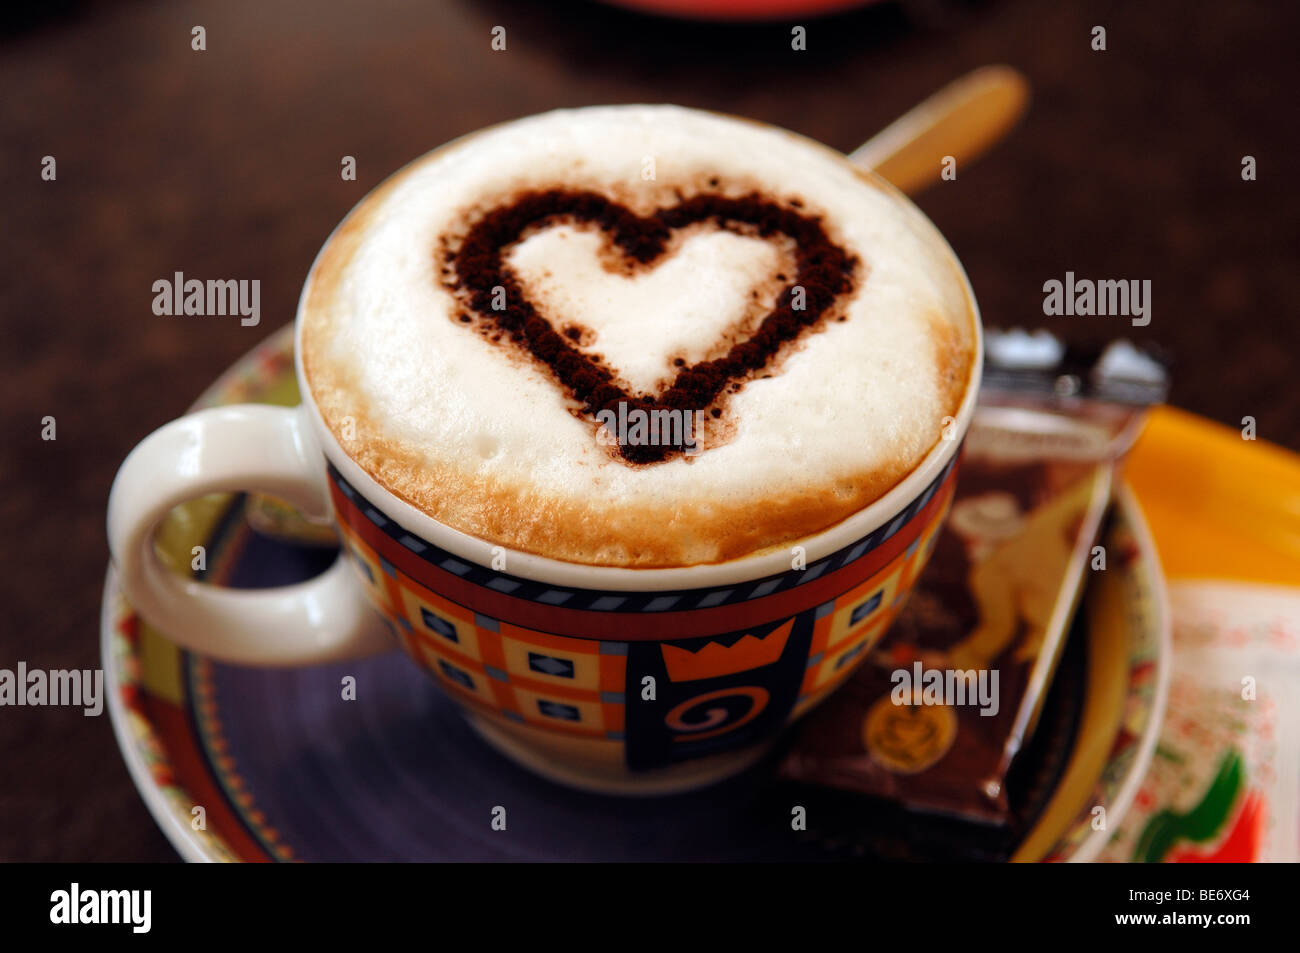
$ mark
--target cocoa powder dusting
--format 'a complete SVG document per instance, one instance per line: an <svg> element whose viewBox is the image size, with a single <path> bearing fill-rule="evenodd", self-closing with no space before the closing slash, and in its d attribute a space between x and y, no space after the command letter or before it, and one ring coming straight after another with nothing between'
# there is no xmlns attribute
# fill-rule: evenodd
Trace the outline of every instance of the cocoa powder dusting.
<svg viewBox="0 0 1300 953"><path fill-rule="evenodd" d="M504 335L546 366L587 415L617 409L620 401L652 410L708 410L718 417L716 402L727 392L736 392L741 382L764 369L781 348L822 323L839 298L852 290L859 262L829 237L818 218L775 203L756 194L737 198L701 193L643 217L595 192L554 189L527 192L481 216L446 260L455 275L444 284L495 331L494 340ZM602 229L630 267L651 267L665 251L673 232L701 222L767 239L784 234L795 244L796 277L779 292L775 304L748 338L736 341L722 357L690 365L675 360L679 370L667 389L657 395L631 394L617 383L613 372L578 349L581 330L571 326L560 330L539 314L504 261L509 248L529 232L560 221L582 222ZM623 459L632 464L657 463L681 453L680 446L619 446ZM493 310L495 287L505 288L505 309ZM803 310L793 308L796 287L803 288Z"/></svg>

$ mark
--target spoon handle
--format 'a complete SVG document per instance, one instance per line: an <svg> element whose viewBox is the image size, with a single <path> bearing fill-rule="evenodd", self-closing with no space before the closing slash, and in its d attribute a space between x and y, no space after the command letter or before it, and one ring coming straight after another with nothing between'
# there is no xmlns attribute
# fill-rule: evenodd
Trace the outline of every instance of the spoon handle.
<svg viewBox="0 0 1300 953"><path fill-rule="evenodd" d="M953 81L908 111L848 155L851 161L884 177L905 193L914 194L939 179L945 157L952 156L959 167L980 155L1004 136L1022 116L1029 98L1029 85L1024 76L1010 66L996 65L983 67Z"/></svg>

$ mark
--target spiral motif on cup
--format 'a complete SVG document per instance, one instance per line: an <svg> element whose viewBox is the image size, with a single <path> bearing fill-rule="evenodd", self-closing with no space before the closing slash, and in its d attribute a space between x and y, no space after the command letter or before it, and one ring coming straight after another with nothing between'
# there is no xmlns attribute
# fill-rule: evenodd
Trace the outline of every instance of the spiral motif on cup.
<svg viewBox="0 0 1300 953"><path fill-rule="evenodd" d="M665 717L666 725L680 735L673 740L692 741L714 737L736 729L757 717L767 706L770 696L766 689L755 686L742 686L713 691L692 698L675 706Z"/></svg>

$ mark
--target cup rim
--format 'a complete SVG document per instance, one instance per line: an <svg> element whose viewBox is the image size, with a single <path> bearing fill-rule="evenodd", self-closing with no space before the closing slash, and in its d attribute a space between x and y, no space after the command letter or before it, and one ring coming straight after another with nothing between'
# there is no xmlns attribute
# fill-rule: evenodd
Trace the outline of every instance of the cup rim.
<svg viewBox="0 0 1300 953"><path fill-rule="evenodd" d="M963 398L955 417L956 439L940 439L901 481L866 507L816 533L724 562L668 567L624 567L587 564L546 557L477 537L443 524L381 485L344 451L325 422L313 398L303 365L303 310L322 255L345 224L380 189L405 170L491 130L531 117L524 116L487 126L447 141L403 165L365 194L336 225L313 259L294 315L294 370L300 394L300 412L304 414L324 456L367 501L409 532L443 550L481 566L490 566L494 557L504 552L509 576L571 588L625 591L689 590L738 584L790 572L792 548L802 546L807 566L863 539L898 515L930 485L957 454L974 414L982 378L984 350L981 313L963 265L942 232L905 194L876 173L853 164L845 154L811 138L770 123L713 110L677 106L771 129L831 154L857 174L904 206L942 250L955 270L972 325L974 349Z"/></svg>

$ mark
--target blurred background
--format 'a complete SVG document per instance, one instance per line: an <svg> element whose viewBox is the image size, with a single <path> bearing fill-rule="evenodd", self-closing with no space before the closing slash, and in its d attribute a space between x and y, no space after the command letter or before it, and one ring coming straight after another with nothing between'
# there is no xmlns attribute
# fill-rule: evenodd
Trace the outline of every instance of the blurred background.
<svg viewBox="0 0 1300 953"><path fill-rule="evenodd" d="M0 667L98 667L98 616L107 551L102 521L110 483L121 458L148 432L176 416L230 363L292 317L301 284L318 247L350 207L392 171L429 148L481 126L560 106L653 101L704 107L767 120L848 151L944 83L981 64L1006 62L1028 75L1034 94L1027 120L987 157L916 197L964 261L988 326L1045 327L1074 342L1127 338L1160 345L1175 361L1171 402L1235 427L1254 416L1260 438L1300 449L1300 391L1295 382L1299 201L1292 168L1300 143L1292 105L1300 74L1294 51L1300 8L1288 3L933 1L860 5L824 0L643 0L642 6L778 13L767 21L676 19L575 0L379 0L375 2L67 0L6 12L0 47L0 168L5 226L0 232L2 420ZM128 779L107 716L84 718L79 709L0 708L0 860L175 860ZM237 318L170 319L152 314L153 281L173 274L261 279L261 326L242 328ZM1043 282L1069 270L1082 277L1152 280L1152 323L1136 329L1124 318L1043 316ZM807 50L791 50L792 25L807 27ZM1256 157L1258 181L1242 181L1242 158ZM356 181L340 179L340 160L356 156ZM57 441L41 440L41 419L57 418ZM1091 29L1106 27L1107 50L1091 49ZM41 160L56 157L57 180L42 181ZM205 27L206 51L191 49L192 27ZM506 27L506 51L490 48L495 26Z"/></svg>

